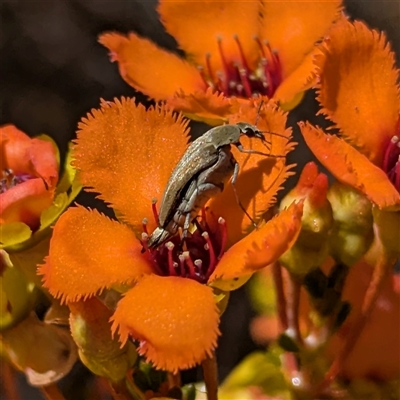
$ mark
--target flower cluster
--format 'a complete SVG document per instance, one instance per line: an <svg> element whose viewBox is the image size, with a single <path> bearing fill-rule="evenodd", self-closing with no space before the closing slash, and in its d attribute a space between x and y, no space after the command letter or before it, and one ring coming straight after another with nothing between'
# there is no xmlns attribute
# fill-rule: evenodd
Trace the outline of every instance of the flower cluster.
<svg viewBox="0 0 400 400"><path fill-rule="evenodd" d="M2 172L0 215L1 241L1 341L9 362L26 373L32 384L40 386L52 384L68 373L77 357L93 374L108 379L112 396L123 399L168 398L190 399L247 398L283 399L292 398L398 398L395 387L400 378L400 292L393 272L400 255L400 89L395 57L384 34L345 17L340 0L311 2L160 0L157 9L164 27L177 40L182 56L169 52L137 34L104 33L99 36L125 81L157 102L147 109L132 97L103 101L80 121L62 180L58 180L59 155L52 140L44 136L32 139L12 126L1 128ZM251 327L253 337L269 349L251 354L219 385L215 352L220 338L220 322L232 292L246 283L261 315ZM301 102L305 91L314 87L320 115L326 118L326 131L311 121L297 121L299 131L314 157L304 168L290 191L287 179L296 177L296 165L287 160L296 150L287 113ZM111 216L78 204L65 210L80 189L80 185L106 203ZM181 384L180 371L202 365L205 387ZM188 118L208 123L211 127L192 141ZM33 311L43 292L51 304L42 322ZM26 344L37 339L38 347L29 360ZM70 332L54 326L55 322L70 327ZM38 361L37 352L47 355L43 364ZM326 169L321 173L316 160ZM58 366L51 355L57 354Z"/></svg>

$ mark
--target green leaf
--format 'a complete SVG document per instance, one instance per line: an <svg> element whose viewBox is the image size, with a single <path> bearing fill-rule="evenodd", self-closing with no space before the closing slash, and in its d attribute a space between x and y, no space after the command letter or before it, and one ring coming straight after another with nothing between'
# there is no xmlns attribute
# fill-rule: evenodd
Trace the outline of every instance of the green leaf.
<svg viewBox="0 0 400 400"><path fill-rule="evenodd" d="M0 278L0 331L11 328L16 325L26 317L30 312L37 298L38 290L33 283L29 282L21 271L14 267L5 251L1 251L0 257L4 257L7 266L2 274Z"/></svg>
<svg viewBox="0 0 400 400"><path fill-rule="evenodd" d="M0 248L6 249L19 243L27 241L32 236L32 232L28 225L21 222L14 222L10 223L0 224Z"/></svg>

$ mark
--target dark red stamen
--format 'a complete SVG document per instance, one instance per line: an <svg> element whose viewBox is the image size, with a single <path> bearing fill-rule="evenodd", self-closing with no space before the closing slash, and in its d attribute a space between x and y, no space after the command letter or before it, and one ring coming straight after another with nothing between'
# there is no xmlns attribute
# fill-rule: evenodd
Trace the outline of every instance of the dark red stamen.
<svg viewBox="0 0 400 400"><path fill-rule="evenodd" d="M246 97L251 97L252 95L252 90L248 74L248 70L247 72L246 69L238 67L237 66L239 74L244 90Z"/></svg>
<svg viewBox="0 0 400 400"><path fill-rule="evenodd" d="M214 269L217 263L217 260L215 256L215 252L214 247L210 239L210 234L209 236L208 232L204 232L200 235L205 239L206 243L206 244L204 247L208 252L210 259L210 265L208 269Z"/></svg>
<svg viewBox="0 0 400 400"><path fill-rule="evenodd" d="M257 64L251 68L247 59L242 45L237 35L233 36L239 52L239 60L228 60L224 52L223 45L223 40L220 38L217 39L219 54L222 66L222 71L214 71L212 68L209 54L207 54L205 62L206 70L201 70L201 75L206 85L214 90L224 93L225 96L251 97L255 95L265 95L272 97L282 80L282 69L279 56L276 51L272 50L268 42L262 43L258 37L253 38L258 44L260 55Z"/></svg>
<svg viewBox="0 0 400 400"><path fill-rule="evenodd" d="M236 41L239 51L241 59L241 62L243 67L246 71L246 72L250 71L250 69L246 59L245 56L242 46L239 39L238 35L234 35L234 40Z"/></svg>
<svg viewBox="0 0 400 400"><path fill-rule="evenodd" d="M187 232L185 238L182 237L182 229L179 229L177 233L169 238L168 242L160 245L155 248L148 248L149 235L143 231L141 240L143 247L143 251L152 263L156 273L162 276L179 276L195 280L201 283L205 283L215 268L224 251L227 236L225 223L217 223L217 219L212 212L207 212L204 208L201 212L200 216L194 220L194 227ZM143 229L147 230L147 220L143 224Z"/></svg>
<svg viewBox="0 0 400 400"><path fill-rule="evenodd" d="M187 276L186 275L185 262L185 258L181 253L178 257L179 260L180 274L183 277Z"/></svg>
<svg viewBox="0 0 400 400"><path fill-rule="evenodd" d="M189 269L189 273L188 277L193 278L191 279L196 279L196 268L194 264L192 259L191 259L189 251L186 251L182 253L182 254Z"/></svg>
<svg viewBox="0 0 400 400"><path fill-rule="evenodd" d="M148 221L147 218L144 218L142 221L142 228L144 233L148 235L148 231L147 226Z"/></svg>
<svg viewBox="0 0 400 400"><path fill-rule="evenodd" d="M210 57L211 59L211 55L212 54L208 53L206 55L206 64L208 72L209 79L208 84L213 90L214 88L212 82L216 81L215 80L215 78L213 70L211 66Z"/></svg>
<svg viewBox="0 0 400 400"><path fill-rule="evenodd" d="M168 267L169 275L172 276L177 276L177 275L174 264L173 255L174 244L171 242L167 242L165 245L168 251Z"/></svg>

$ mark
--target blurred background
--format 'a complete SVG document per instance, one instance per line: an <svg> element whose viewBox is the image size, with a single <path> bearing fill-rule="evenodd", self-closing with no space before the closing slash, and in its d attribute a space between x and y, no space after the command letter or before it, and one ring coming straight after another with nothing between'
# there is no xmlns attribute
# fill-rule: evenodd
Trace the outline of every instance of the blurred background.
<svg viewBox="0 0 400 400"><path fill-rule="evenodd" d="M157 0L0 0L0 124L11 123L32 136L45 133L53 137L64 154L69 140L74 138L78 121L92 108L98 107L100 97L109 100L122 96L135 96L138 101L149 104L148 100L125 83L119 75L116 64L110 62L106 49L97 43L98 33L112 30L125 33L133 31L156 42L160 46L179 53L174 39L166 33L158 18L156 10ZM254 314L247 299L244 288L232 293L229 307L222 320L222 335L217 355L219 360L221 380L248 353L257 347L250 339L248 329L249 323ZM344 2L348 14L355 19L362 19L371 27L385 31L400 64L400 0L383 1L379 0L349 0ZM300 106L291 112L290 119L293 123L301 119L312 119L317 108L311 91ZM292 156L292 160L302 165L308 160L309 152L301 146ZM86 373L83 368L78 366L65 385L73 387ZM41 399L40 394L26 387L21 399ZM86 205L98 205L91 196L79 196L78 201ZM185 377L189 380L198 379L197 371L192 371ZM301 142L301 138L295 133L296 140ZM75 391L74 399L80 399ZM21 385L25 384L22 376Z"/></svg>

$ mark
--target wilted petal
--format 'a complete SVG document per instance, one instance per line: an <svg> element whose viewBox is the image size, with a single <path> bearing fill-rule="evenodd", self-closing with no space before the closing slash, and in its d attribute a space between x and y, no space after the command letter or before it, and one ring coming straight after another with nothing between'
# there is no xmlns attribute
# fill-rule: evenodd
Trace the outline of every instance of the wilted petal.
<svg viewBox="0 0 400 400"><path fill-rule="evenodd" d="M315 127L308 123L300 123L299 125L304 138L308 146L321 163L341 182L350 185L363 193L374 203L380 208L387 208L392 207L396 209L400 208L400 195L394 186L393 186L384 172L373 164L363 155L343 140L333 135L327 135L320 129Z"/></svg>
<svg viewBox="0 0 400 400"><path fill-rule="evenodd" d="M130 284L143 274L152 272L151 263L140 253L141 247L133 232L126 226L110 219L96 211L87 210L82 207L70 208L65 214L63 214L55 226L50 245L49 255L39 270L39 274L43 275L44 286L48 289L53 296L64 300L75 301L94 294L104 288L109 288L117 284Z"/></svg>
<svg viewBox="0 0 400 400"><path fill-rule="evenodd" d="M161 277L154 275L148 275L140 279L134 287L128 291L124 298L120 301L113 317L113 332L119 331L122 343L126 342L130 336L140 342L138 352L143 355L157 368L175 372L181 369L187 369L199 363L212 353L215 348L219 332L218 327L219 315L214 297L211 289L192 280L178 277Z"/></svg>
<svg viewBox="0 0 400 400"><path fill-rule="evenodd" d="M356 21L352 24L344 18L330 30L329 35L321 47L323 54L317 57L316 65L320 70L318 98L323 108L322 112L328 116L340 129L343 135L376 165L381 166L385 150L389 141L394 134L400 110L400 89L397 83L399 73L395 66L395 56L388 44L384 33L369 29L363 22Z"/></svg>
<svg viewBox="0 0 400 400"><path fill-rule="evenodd" d="M133 33L126 36L116 33L107 33L100 35L99 42L110 50L111 61L117 61L122 78L135 89L157 100L163 100L173 95L177 90L181 89L188 93L205 88L205 84L198 70L183 59L174 54L160 48L150 41L140 37Z"/></svg>
<svg viewBox="0 0 400 400"><path fill-rule="evenodd" d="M156 228L151 209L151 202L153 198L161 199L165 186L174 167L186 149L187 137L187 123L182 118L163 108L150 108L147 112L143 105L135 105L133 99L124 99L113 102L102 102L100 110L94 110L79 124L79 128L74 155L76 167L80 170L80 176L83 183L92 191L101 193L100 197L110 204L121 214L121 218L137 229L135 233L141 233L142 219L147 217L149 221L149 230Z"/></svg>

